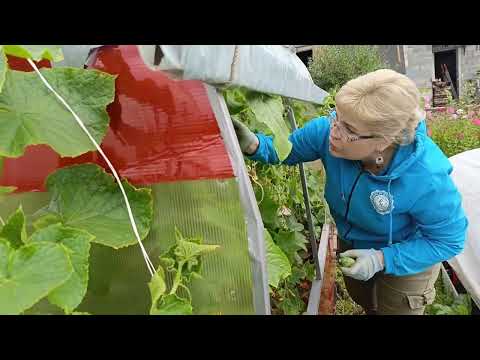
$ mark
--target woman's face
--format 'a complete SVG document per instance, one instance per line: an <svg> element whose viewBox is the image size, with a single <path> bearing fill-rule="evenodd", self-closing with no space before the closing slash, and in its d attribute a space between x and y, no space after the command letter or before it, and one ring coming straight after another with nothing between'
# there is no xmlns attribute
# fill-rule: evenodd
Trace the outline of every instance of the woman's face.
<svg viewBox="0 0 480 360"><path fill-rule="evenodd" d="M383 138L377 136L373 136L363 124L354 118L350 118L346 116L337 108L336 117L331 119L331 128L329 142L329 151L333 156L350 160L364 160L376 157L378 151L388 147L389 143Z"/></svg>

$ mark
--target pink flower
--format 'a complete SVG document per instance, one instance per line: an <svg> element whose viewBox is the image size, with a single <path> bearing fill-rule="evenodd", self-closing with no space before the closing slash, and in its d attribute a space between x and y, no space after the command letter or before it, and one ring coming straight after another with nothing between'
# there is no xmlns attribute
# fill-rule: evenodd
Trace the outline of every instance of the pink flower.
<svg viewBox="0 0 480 360"><path fill-rule="evenodd" d="M451 114L455 114L456 110L455 112L455 108L451 107L448 107L447 109L447 113Z"/></svg>
<svg viewBox="0 0 480 360"><path fill-rule="evenodd" d="M475 125L480 126L480 118L479 118L472 120L472 123Z"/></svg>

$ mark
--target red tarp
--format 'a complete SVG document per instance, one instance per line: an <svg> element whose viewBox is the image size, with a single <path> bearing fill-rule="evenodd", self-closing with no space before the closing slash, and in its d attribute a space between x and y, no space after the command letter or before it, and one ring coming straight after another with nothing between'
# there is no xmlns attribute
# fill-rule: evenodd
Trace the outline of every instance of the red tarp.
<svg viewBox="0 0 480 360"><path fill-rule="evenodd" d="M145 66L135 45L107 46L98 49L89 63L89 67L117 75L115 101L107 107L110 118L110 127L101 146L120 175L136 185L146 185L161 182L201 179L220 179L233 177L233 170L203 83L196 81L175 81L168 78L164 73L152 70ZM91 152L75 158L62 158L46 145L34 145L27 148L23 156L13 159L5 159L3 175L0 179L0 185L18 187L18 192L35 191L44 191L44 182L47 175L59 168L73 164L88 162L95 162L108 170L106 164L97 152ZM23 59L8 57L9 64L12 69L26 71L31 70L29 64ZM37 65L49 68L49 62L43 61Z"/></svg>

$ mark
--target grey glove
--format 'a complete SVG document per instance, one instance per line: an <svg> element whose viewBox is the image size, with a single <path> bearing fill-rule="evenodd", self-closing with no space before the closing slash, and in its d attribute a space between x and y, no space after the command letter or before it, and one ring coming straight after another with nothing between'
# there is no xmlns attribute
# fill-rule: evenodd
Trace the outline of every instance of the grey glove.
<svg viewBox="0 0 480 360"><path fill-rule="evenodd" d="M349 268L345 267L341 267L341 271L346 275L358 280L366 281L373 277L376 273L384 269L384 265L383 254L380 250L368 249L351 249L353 250L348 250L340 254L340 257L348 257L355 258L356 260L353 266Z"/></svg>
<svg viewBox="0 0 480 360"><path fill-rule="evenodd" d="M239 143L242 153L250 155L256 152L258 145L258 139L256 135L246 126L237 120L232 119L233 124Z"/></svg>

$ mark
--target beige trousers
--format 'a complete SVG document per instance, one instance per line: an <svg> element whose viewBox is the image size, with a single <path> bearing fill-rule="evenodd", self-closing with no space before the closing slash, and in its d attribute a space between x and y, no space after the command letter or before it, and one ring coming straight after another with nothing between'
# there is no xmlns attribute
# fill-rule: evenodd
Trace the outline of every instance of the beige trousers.
<svg viewBox="0 0 480 360"><path fill-rule="evenodd" d="M421 273L405 276L399 276L387 275L382 272L377 274L368 281L360 281L344 275L344 279L347 290L353 300L363 308L367 314L376 315L423 315L425 310L425 306L434 302L436 293L434 285L439 275L441 264L439 263ZM348 244L339 239L340 252L346 251L351 248Z"/></svg>

